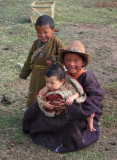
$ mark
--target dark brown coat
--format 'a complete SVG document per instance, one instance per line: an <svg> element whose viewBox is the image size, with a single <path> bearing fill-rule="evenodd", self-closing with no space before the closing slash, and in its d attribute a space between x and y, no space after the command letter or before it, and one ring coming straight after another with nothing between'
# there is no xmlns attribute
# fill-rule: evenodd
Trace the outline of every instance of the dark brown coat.
<svg viewBox="0 0 117 160"><path fill-rule="evenodd" d="M45 147L57 152L68 152L77 150L82 149L87 146L97 141L100 135L100 130L98 124L99 119L103 112L102 111L103 106L101 102L103 100L104 96L104 92L100 87L97 81L94 76L90 71L86 71L77 79L80 84L82 85L87 96L85 101L84 102L79 104L74 101L73 105L67 106L65 112L66 114L50 118L50 117L45 116L45 114L40 110L37 102L36 102L28 108L24 115L23 120L23 132L25 133L29 133L33 141L37 144ZM88 125L86 119L89 116L95 112L94 123L94 128L96 128L96 132L91 132L88 127Z"/></svg>

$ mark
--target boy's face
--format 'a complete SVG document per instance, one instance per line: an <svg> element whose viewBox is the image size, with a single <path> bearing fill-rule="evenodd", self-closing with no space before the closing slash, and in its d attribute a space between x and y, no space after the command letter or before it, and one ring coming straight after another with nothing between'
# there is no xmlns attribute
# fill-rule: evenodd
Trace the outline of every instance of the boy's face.
<svg viewBox="0 0 117 160"><path fill-rule="evenodd" d="M47 78L45 75L46 85L48 88L49 89L52 91L56 91L57 90L61 87L64 82L64 79L60 81L61 80L57 80L59 79L55 76L52 76L48 78L48 77Z"/></svg>
<svg viewBox="0 0 117 160"><path fill-rule="evenodd" d="M39 26L36 26L36 30L38 38L42 40L41 41L45 43L46 42L50 39L51 39L55 31L55 28L51 29L53 28L50 28L49 24L45 25Z"/></svg>

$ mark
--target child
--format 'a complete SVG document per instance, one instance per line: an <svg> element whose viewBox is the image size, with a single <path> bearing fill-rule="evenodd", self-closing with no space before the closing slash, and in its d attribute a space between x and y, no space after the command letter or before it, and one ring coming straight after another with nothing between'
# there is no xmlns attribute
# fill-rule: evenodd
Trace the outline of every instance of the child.
<svg viewBox="0 0 117 160"><path fill-rule="evenodd" d="M51 101L55 100L57 98L61 98L65 99L65 104L68 106L72 104L75 99L77 103L81 103L85 101L86 97L86 95L83 90L83 89L79 83L69 75L66 75L65 77L65 72L64 68L60 65L56 64L52 64L45 72L45 74L46 86L42 89L41 90L37 96L37 100L40 108L45 114L47 116L51 117L55 117L56 115L63 114L64 112L64 110L56 108L55 107L52 103ZM88 119L87 119L89 123L88 123L90 131L95 131L95 129L93 127L93 119L92 117L88 117Z"/></svg>
<svg viewBox="0 0 117 160"><path fill-rule="evenodd" d="M44 74L45 69L53 63L58 60L58 48L65 48L64 44L57 38L54 35L55 30L54 23L53 19L49 16L47 15L43 15L38 18L36 22L35 27L38 38L33 44L26 61L25 62L23 67L19 75L20 78L25 79L32 73L30 83L29 91L28 96L27 107L31 105L36 99L35 96L43 86L44 88L45 83Z"/></svg>

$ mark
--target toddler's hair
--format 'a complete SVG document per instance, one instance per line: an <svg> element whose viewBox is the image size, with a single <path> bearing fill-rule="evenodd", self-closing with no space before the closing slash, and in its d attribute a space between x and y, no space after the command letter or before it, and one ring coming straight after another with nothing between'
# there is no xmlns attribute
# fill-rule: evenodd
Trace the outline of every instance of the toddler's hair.
<svg viewBox="0 0 117 160"><path fill-rule="evenodd" d="M65 71L63 67L64 66L62 66L59 64L54 64L49 67L48 68L45 72L45 76L49 78L52 76L56 76L58 80L62 81L60 80L65 79Z"/></svg>
<svg viewBox="0 0 117 160"><path fill-rule="evenodd" d="M35 27L45 25L49 24L47 25L51 26L49 27L53 29L54 27L54 22L52 18L50 16L46 15L43 15L41 16L36 20Z"/></svg>

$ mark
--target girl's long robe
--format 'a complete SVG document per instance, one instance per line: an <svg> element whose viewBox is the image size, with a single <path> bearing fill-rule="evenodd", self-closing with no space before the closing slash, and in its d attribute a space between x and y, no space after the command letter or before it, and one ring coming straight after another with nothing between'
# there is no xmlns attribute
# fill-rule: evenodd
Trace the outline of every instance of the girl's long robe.
<svg viewBox="0 0 117 160"><path fill-rule="evenodd" d="M99 119L103 112L102 111L103 106L101 102L103 100L104 96L104 92L100 87L92 72L88 71L86 71L77 78L78 82L82 85L87 96L85 101L84 102L79 104L75 102L71 105L70 106L66 106L65 112L66 114L64 115L53 117L52 118L45 116L45 114L40 110L37 102L36 102L28 108L24 115L23 120L23 132L25 133L29 133L33 141L37 144L45 147L57 152L68 152L77 150L82 149L87 146L97 141L100 135L100 130L98 124ZM93 125L96 130L95 132L91 132L88 127L88 125L86 119L89 116L95 112L95 116L93 120Z"/></svg>
<svg viewBox="0 0 117 160"><path fill-rule="evenodd" d="M45 81L44 74L46 67L45 61L46 59L57 58L58 54L58 48L65 48L65 46L58 38L53 36L45 46L40 47L40 40L38 39L34 42L32 47L27 58L26 62L24 63L24 67L22 69L19 75L20 78L25 79L31 74L31 78L30 83L28 97L27 103L27 107L29 107L36 99L35 95L36 96L38 94L39 90L45 86Z"/></svg>

